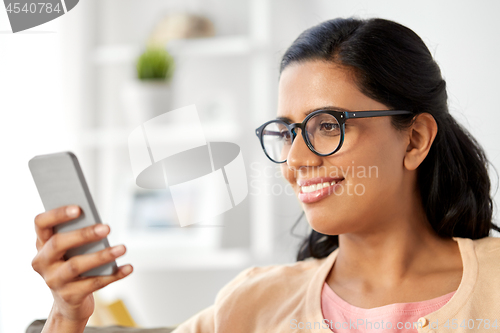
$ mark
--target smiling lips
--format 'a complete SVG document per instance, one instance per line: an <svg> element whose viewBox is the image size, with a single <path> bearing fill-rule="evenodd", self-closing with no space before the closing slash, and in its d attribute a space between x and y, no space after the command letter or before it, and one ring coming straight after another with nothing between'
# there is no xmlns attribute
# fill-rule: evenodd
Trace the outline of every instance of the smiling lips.
<svg viewBox="0 0 500 333"><path fill-rule="evenodd" d="M340 186L340 183L345 179L341 178L329 178L316 178L304 180L298 180L297 183L299 185L300 191L298 195L299 200L305 203L311 203L319 201L334 192L337 186Z"/></svg>

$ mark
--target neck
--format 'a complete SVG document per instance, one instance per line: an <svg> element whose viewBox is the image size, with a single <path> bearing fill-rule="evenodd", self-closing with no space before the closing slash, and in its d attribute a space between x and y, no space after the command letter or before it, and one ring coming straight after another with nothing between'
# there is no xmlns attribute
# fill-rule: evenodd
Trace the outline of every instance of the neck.
<svg viewBox="0 0 500 333"><path fill-rule="evenodd" d="M421 208L406 214L386 216L378 221L370 221L370 225L376 225L377 229L356 233L348 233L339 235L339 251L332 271L327 281L331 286L334 282L346 287L368 292L375 289L384 290L393 289L428 273L456 267L461 261L456 242L450 238L445 239L438 236L427 221L424 210ZM457 258L457 253L460 262L450 261L450 257ZM412 207L420 207L416 205Z"/></svg>

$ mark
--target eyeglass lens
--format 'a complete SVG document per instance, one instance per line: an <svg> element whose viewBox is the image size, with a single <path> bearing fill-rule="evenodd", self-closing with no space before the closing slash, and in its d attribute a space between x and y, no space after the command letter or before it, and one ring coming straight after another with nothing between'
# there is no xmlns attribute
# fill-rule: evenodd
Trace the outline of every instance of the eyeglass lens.
<svg viewBox="0 0 500 333"><path fill-rule="evenodd" d="M271 122L263 129L262 136L263 145L267 155L276 162L282 162L286 160L288 153L292 140L292 134L285 125L279 122Z"/></svg>
<svg viewBox="0 0 500 333"><path fill-rule="evenodd" d="M340 143L341 137L340 125L334 116L326 113L320 113L310 118L307 122L305 131L308 139L316 152L323 154L329 154L336 150ZM264 148L269 157L276 162L284 162L287 158L292 142L292 134L285 125L279 122L271 122L263 130L262 137Z"/></svg>

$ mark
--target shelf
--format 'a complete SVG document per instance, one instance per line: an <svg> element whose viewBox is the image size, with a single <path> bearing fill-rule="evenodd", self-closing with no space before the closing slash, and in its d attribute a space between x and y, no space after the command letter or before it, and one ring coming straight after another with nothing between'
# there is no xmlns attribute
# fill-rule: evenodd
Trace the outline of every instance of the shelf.
<svg viewBox="0 0 500 333"><path fill-rule="evenodd" d="M121 128L111 127L107 128L87 129L80 131L78 139L82 147L87 148L111 147L128 146L128 137L135 128ZM231 141L237 139L241 132L237 124L230 122L214 122L210 123L203 123L202 125L204 132L207 141ZM160 128L155 128L155 131L168 132L170 137L175 136L178 131L178 137L183 137L182 133L183 129L173 125L166 125ZM159 134L152 133L155 138L161 137L161 135ZM168 144L170 142L164 142Z"/></svg>
<svg viewBox="0 0 500 333"><path fill-rule="evenodd" d="M127 246L127 254L120 258L120 265L127 263L131 263L136 271L153 271L184 270L199 270L222 269L236 269L245 267L251 264L252 260L249 250L243 249L236 249L198 250L186 250L158 248L136 248L132 246Z"/></svg>
<svg viewBox="0 0 500 333"><path fill-rule="evenodd" d="M209 57L232 56L243 55L249 54L255 46L249 37L243 36L219 36L219 37L188 39L173 40L168 43L167 50L175 57L196 57L200 56ZM103 65L106 64L123 64L132 63L140 54L144 48L137 45L123 44L100 46L95 50L92 58L94 63Z"/></svg>

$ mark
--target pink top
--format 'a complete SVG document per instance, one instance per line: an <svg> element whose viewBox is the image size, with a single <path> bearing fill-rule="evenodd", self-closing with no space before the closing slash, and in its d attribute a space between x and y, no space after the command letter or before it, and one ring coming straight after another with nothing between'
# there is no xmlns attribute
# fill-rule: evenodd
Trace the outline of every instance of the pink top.
<svg viewBox="0 0 500 333"><path fill-rule="evenodd" d="M348 303L337 295L325 281L322 289L321 306L325 323L332 331L337 333L352 332L362 333L369 332L392 332L397 333L418 332L415 325L420 318L437 310L449 301L456 291L451 292L445 295L425 301L405 303L397 303L369 309L359 308Z"/></svg>

